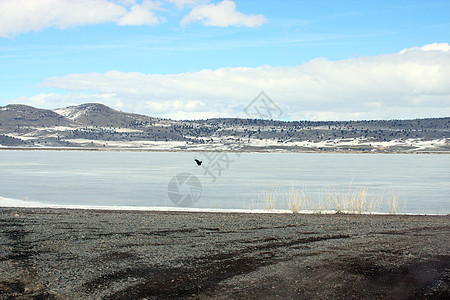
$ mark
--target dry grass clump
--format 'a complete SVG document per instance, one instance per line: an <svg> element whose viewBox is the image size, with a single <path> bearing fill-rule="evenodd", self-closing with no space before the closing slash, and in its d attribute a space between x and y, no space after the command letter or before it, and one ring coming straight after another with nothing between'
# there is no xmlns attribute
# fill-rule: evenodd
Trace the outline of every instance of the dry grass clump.
<svg viewBox="0 0 450 300"><path fill-rule="evenodd" d="M335 188L331 187L325 190L322 190L317 193L306 193L303 189L299 190L293 186L287 192L280 192L279 188L269 191L264 191L258 195L259 208L266 210L287 209L294 213L298 213L302 211L306 212L327 213L336 213L359 214L380 212L382 203L384 199L384 194L378 195L369 194L367 187L354 187L350 184L348 188L339 190ZM391 195L387 200L389 209L389 213L395 214L397 211L399 198L393 191Z"/></svg>
<svg viewBox="0 0 450 300"><path fill-rule="evenodd" d="M292 210L293 213L297 213L301 210L302 204L306 202L306 196L303 190L300 193L293 185L290 190L287 192L286 199L287 205L289 210Z"/></svg>
<svg viewBox="0 0 450 300"><path fill-rule="evenodd" d="M264 191L258 195L258 203L260 204L260 208L266 210L274 210L280 208L288 209L294 213L297 213L301 211L303 205L308 203L306 193L302 190L300 191L296 188L293 185L287 192L281 193L278 188L271 191Z"/></svg>
<svg viewBox="0 0 450 300"><path fill-rule="evenodd" d="M383 196L375 196L368 194L368 187L357 187L353 188L351 184L350 184L347 190L337 191L334 189L330 189L329 193L331 198L332 199L337 213L374 213L380 207L382 200Z"/></svg>
<svg viewBox="0 0 450 300"><path fill-rule="evenodd" d="M258 202L263 204L263 209L268 210L272 210L276 209L276 205L278 197L278 191L277 190L273 191L265 191L258 195Z"/></svg>
<svg viewBox="0 0 450 300"><path fill-rule="evenodd" d="M389 213L394 214L396 213L398 205L399 199L397 195L392 190L391 197L388 199Z"/></svg>

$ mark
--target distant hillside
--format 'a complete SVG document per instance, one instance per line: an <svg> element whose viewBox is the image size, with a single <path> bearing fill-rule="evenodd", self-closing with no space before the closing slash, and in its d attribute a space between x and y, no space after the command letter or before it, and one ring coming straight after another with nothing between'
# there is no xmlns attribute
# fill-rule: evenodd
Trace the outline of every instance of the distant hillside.
<svg viewBox="0 0 450 300"><path fill-rule="evenodd" d="M42 126L46 127L55 126L69 126L76 125L74 122L68 119L61 115L50 110L42 109L35 108L30 106L17 104L12 104L4 107L0 107L0 125L2 128L18 126Z"/></svg>
<svg viewBox="0 0 450 300"><path fill-rule="evenodd" d="M79 123L90 126L115 127L120 127L131 128L144 126L152 123L157 119L142 115L126 113L120 112L102 104L96 103L88 103L80 105L68 107L54 110L54 112Z"/></svg>
<svg viewBox="0 0 450 300"><path fill-rule="evenodd" d="M200 150L283 151L443 151L450 151L450 118L435 118L408 120L334 121L294 121L290 122L271 120L228 118L218 118L205 120L181 121L162 119L142 115L121 112L96 102L52 110L39 109L24 105L10 105L0 108L0 146L7 147L70 147L143 149L188 150Z"/></svg>

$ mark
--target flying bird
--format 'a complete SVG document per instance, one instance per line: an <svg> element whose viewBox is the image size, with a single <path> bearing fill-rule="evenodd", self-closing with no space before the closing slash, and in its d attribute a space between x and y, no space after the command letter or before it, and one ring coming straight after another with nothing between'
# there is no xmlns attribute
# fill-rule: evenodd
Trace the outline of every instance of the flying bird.
<svg viewBox="0 0 450 300"><path fill-rule="evenodd" d="M194 159L194 160L197 164L199 167L202 163L203 162L197 159Z"/></svg>

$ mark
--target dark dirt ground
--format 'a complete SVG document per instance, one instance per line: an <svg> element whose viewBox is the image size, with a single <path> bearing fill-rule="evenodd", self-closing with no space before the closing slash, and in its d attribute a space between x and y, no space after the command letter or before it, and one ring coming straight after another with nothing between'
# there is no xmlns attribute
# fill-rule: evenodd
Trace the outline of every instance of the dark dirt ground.
<svg viewBox="0 0 450 300"><path fill-rule="evenodd" d="M0 208L0 299L172 299L176 298L197 299L450 299L450 216L350 215L341 214L331 215L245 214L102 211L56 209Z"/></svg>

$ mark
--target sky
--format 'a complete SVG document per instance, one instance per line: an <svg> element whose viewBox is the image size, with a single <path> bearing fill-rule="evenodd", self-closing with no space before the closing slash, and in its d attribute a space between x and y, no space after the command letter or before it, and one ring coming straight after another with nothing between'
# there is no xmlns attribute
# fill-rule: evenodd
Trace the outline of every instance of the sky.
<svg viewBox="0 0 450 300"><path fill-rule="evenodd" d="M284 120L330 120L403 119L450 116L450 1L380 0L348 1L256 0L17 0L0 0L0 106L16 103L51 109L93 102L105 104L117 110L173 119L203 119L217 117L247 117L246 110L262 92L277 105L281 112L277 118Z"/></svg>

